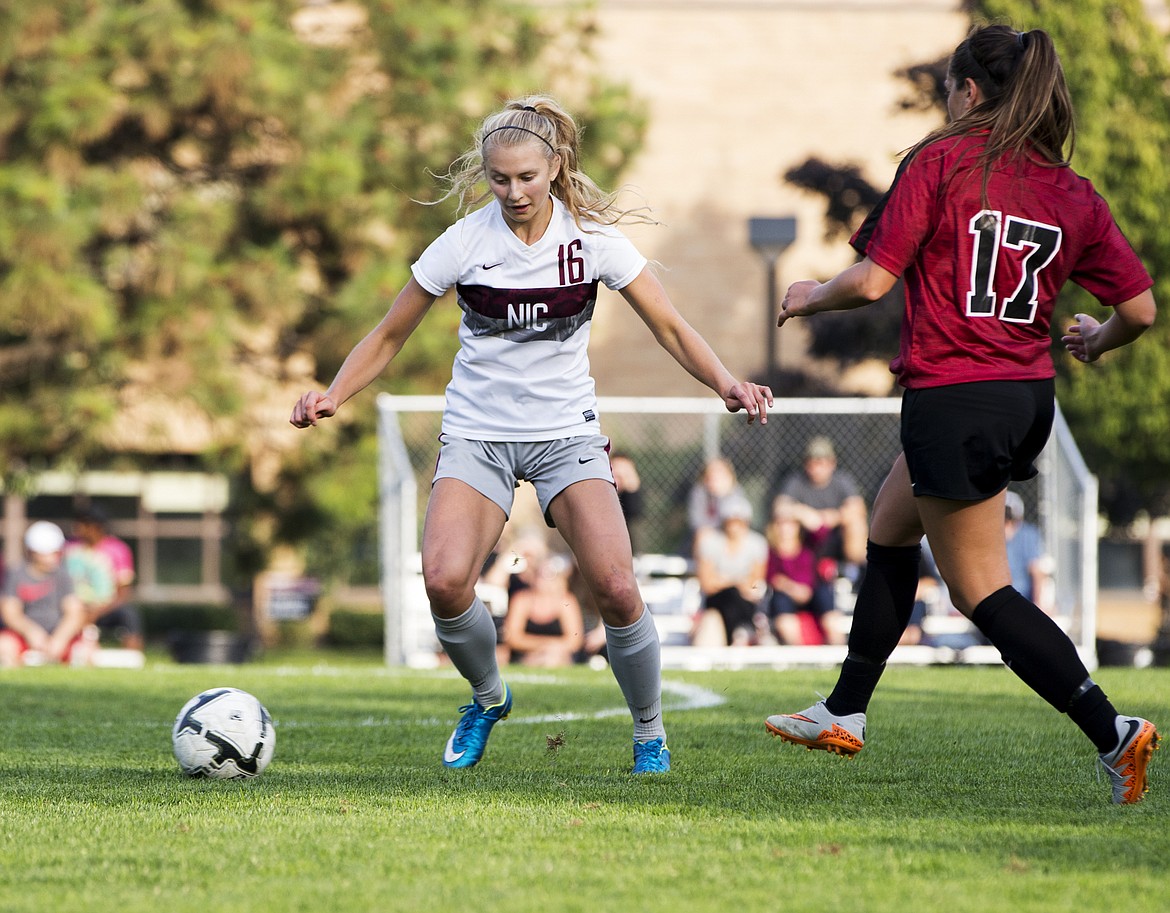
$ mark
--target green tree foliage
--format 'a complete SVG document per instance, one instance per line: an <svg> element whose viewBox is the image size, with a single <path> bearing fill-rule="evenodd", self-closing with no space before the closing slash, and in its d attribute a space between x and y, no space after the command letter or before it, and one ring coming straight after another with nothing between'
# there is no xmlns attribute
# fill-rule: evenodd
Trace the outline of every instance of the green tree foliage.
<svg viewBox="0 0 1170 913"><path fill-rule="evenodd" d="M859 311L827 312L808 322L809 339L808 352L815 357L834 359L843 365L855 364L871 358L888 360L897 353L898 336L904 305L904 288L900 281L882 299ZM846 242L873 207L878 203L885 191L870 184L856 164L831 164L814 157L785 171L785 182L825 197L826 241ZM917 86L917 77L909 77L913 85ZM776 387L780 386L773 377L768 379Z"/></svg>
<svg viewBox="0 0 1170 913"><path fill-rule="evenodd" d="M1162 308L1158 323L1137 343L1086 367L1065 356L1057 358L1059 401L1091 466L1101 474L1103 489L1115 520L1124 521L1137 504L1161 513L1170 510L1170 324L1165 309L1170 297L1170 226L1165 213L1170 194L1170 67L1166 37L1154 28L1139 0L1084 0L1075 4L1053 0L984 0L974 5L981 20L1004 21L1020 29L1043 28L1051 34L1062 57L1077 116L1077 140L1072 165L1092 182L1109 202L1114 215L1156 280L1154 293ZM1071 288L1059 304L1057 327L1067 326L1074 313L1083 312L1104 319L1107 315L1087 294Z"/></svg>
<svg viewBox="0 0 1170 913"><path fill-rule="evenodd" d="M0 3L0 382L0 467L9 481L28 466L108 464L111 452L173 449L176 427L186 428L206 464L234 472L251 544L315 535L333 543L371 522L373 408L348 410L344 426L298 438L292 452L279 445L295 394L317 382L327 382L350 347L377 321L407 277L409 264L452 218L451 207L419 205L436 194L433 176L464 150L477 121L507 98L535 91L555 91L584 122L586 164L600 182L612 182L641 140L643 115L622 88L602 81L592 70L590 19L497 0L375 0L320 6L284 0L60 0L54 3ZM434 309L383 384L385 390L438 393L448 378L459 312L453 306ZM352 486L334 482L356 471L366 474Z"/></svg>

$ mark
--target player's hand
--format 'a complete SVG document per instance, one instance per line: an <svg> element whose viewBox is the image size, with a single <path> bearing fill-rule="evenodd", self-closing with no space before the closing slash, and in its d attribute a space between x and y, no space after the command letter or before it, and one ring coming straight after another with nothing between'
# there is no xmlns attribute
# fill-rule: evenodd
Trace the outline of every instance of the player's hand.
<svg viewBox="0 0 1170 913"><path fill-rule="evenodd" d="M1077 322L1069 325L1061 339L1067 350L1073 357L1084 363L1090 363L1096 361L1102 353L1099 347L1095 346L1096 338L1101 326L1100 322L1088 315L1078 313L1075 317Z"/></svg>
<svg viewBox="0 0 1170 913"><path fill-rule="evenodd" d="M753 423L758 416L761 424L767 424L767 409L773 405L773 394L769 387L749 382L741 382L733 385L724 396L725 406L729 412L735 413L742 409L746 410L749 424Z"/></svg>
<svg viewBox="0 0 1170 913"><path fill-rule="evenodd" d="M821 283L814 280L801 280L790 285L780 306L780 311L777 321L777 326L781 328L789 318L808 316L812 313L808 308L808 299L813 290L819 287Z"/></svg>
<svg viewBox="0 0 1170 913"><path fill-rule="evenodd" d="M317 419L330 417L335 414L337 406L330 397L317 391L309 391L301 396L294 407L289 422L296 427L303 428L317 425Z"/></svg>

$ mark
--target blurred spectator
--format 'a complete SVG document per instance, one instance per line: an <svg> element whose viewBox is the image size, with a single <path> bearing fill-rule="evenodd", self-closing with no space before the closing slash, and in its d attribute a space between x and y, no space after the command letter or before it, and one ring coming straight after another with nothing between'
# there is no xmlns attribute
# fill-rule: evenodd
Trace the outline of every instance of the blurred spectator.
<svg viewBox="0 0 1170 913"><path fill-rule="evenodd" d="M953 614L958 612L950 603L946 590L930 553L925 539L923 539L918 582L913 610L909 621L899 640L899 645L930 645L925 629L925 619L927 614Z"/></svg>
<svg viewBox="0 0 1170 913"><path fill-rule="evenodd" d="M1052 561L1045 548L1042 535L1037 527L1026 520L1023 498L1016 492L1010 490L1006 492L1005 509L1005 533L1008 561L1013 587L1026 598L1051 616L1055 608L1054 585L1052 575Z"/></svg>
<svg viewBox="0 0 1170 913"><path fill-rule="evenodd" d="M580 603L570 591L568 583L571 570L571 561L563 555L553 554L540 559L534 567L531 584L513 595L503 627L503 641L510 651L510 662L533 666L551 667L571 664L584 644L584 624Z"/></svg>
<svg viewBox="0 0 1170 913"><path fill-rule="evenodd" d="M142 650L144 645L141 617L131 598L135 575L133 553L125 542L109 533L107 515L99 507L92 505L78 511L74 517L75 538L65 545L64 564L73 581L76 592L84 604L87 624L95 624L102 635L112 635L124 649Z"/></svg>
<svg viewBox="0 0 1170 913"><path fill-rule="evenodd" d="M700 539L708 532L718 528L722 522L721 505L728 499L745 500L745 495L732 463L724 457L716 457L706 462L700 475L689 491L687 509L688 524L691 534L691 555L697 557Z"/></svg>
<svg viewBox="0 0 1170 913"><path fill-rule="evenodd" d="M514 529L509 521L496 548L486 562L476 586L477 593L489 608L496 628L498 661L502 664L509 661L510 651L505 642L504 625L514 596L531 587L535 581L537 569L549 554L548 540L542 531L533 527Z"/></svg>
<svg viewBox="0 0 1170 913"><path fill-rule="evenodd" d="M516 593L531 586L535 579L537 569L550 552L547 537L539 529L527 528L517 530L509 537L510 527L506 527L505 532L495 550L489 558L481 575L481 581L505 589L509 602Z"/></svg>
<svg viewBox="0 0 1170 913"><path fill-rule="evenodd" d="M921 541L920 573L915 604L911 617L911 622L899 643L904 644L918 643L929 646L944 647L959 650L978 645L986 645L987 641L975 626L969 622L954 605L949 595L949 590L938 569L932 553L928 539L924 537ZM927 614L941 619L948 619L955 624L941 625L945 629L929 635L925 630L924 624Z"/></svg>
<svg viewBox="0 0 1170 913"><path fill-rule="evenodd" d="M1153 644L1156 665L1168 665L1167 659L1170 655L1170 551L1167 551L1167 545L1163 544L1154 562L1154 567L1146 579L1143 589L1149 601L1158 605L1160 610L1159 622Z"/></svg>
<svg viewBox="0 0 1170 913"><path fill-rule="evenodd" d="M610 464L620 505L630 536L634 554L639 554L641 542L640 528L644 510L640 476L634 461L629 455L614 451L610 456Z"/></svg>
<svg viewBox="0 0 1170 913"><path fill-rule="evenodd" d="M836 609L833 589L819 578L815 548L827 533L818 512L780 497L773 507L772 518L765 532L769 547L766 578L770 591L767 614L773 631L782 643L792 645L812 645L824 643L844 643L845 633Z"/></svg>
<svg viewBox="0 0 1170 913"><path fill-rule="evenodd" d="M929 639L925 632L924 624L927 608L925 601L916 597L913 610L910 619L899 640L899 645L929 645Z"/></svg>
<svg viewBox="0 0 1170 913"><path fill-rule="evenodd" d="M23 564L10 570L5 580L3 598L0 602L0 617L4 626L0 631L0 667L18 667L35 657L47 662L86 664L91 659L92 645L82 636L85 625L84 606L74 591L71 578L62 565L61 557L65 542L64 534L57 525L47 521L36 521L29 526L25 535L26 560Z"/></svg>
<svg viewBox="0 0 1170 913"><path fill-rule="evenodd" d="M746 497L725 497L720 506L720 526L700 538L696 557L698 581L704 597L704 605L693 639L694 645L706 646L750 643L756 639L756 614L762 613L768 548L766 538L751 527L752 509Z"/></svg>
<svg viewBox="0 0 1170 913"><path fill-rule="evenodd" d="M778 496L786 501L802 505L818 512L822 525L829 531L817 548L819 574L823 581L830 582L841 575L856 583L865 557L867 530L867 509L857 482L851 474L838 468L835 447L829 438L815 435L807 442L802 469L788 475L781 484Z"/></svg>

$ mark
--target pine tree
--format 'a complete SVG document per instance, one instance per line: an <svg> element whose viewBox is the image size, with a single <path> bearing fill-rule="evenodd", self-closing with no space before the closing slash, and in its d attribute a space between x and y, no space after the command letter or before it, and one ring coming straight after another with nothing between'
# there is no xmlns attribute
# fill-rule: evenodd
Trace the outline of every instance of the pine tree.
<svg viewBox="0 0 1170 913"><path fill-rule="evenodd" d="M418 205L435 194L434 176L465 148L477 121L509 97L547 88L556 91L585 124L590 169L601 181L611 181L639 143L644 119L627 93L593 73L588 18L495 0L378 0L320 5L281 0L63 0L0 5L0 381L0 466L9 487L40 466L95 468L182 450L235 478L244 539L239 549L261 557L274 538L314 535L331 544L374 524L374 502L352 496L373 486L373 409L354 410L327 435L298 435L286 422L297 393L328 381L350 347L378 320L409 274L409 263L451 221L451 207ZM405 392L441 390L456 346L457 308L435 308L383 387ZM308 474L336 473L346 484L303 485Z"/></svg>

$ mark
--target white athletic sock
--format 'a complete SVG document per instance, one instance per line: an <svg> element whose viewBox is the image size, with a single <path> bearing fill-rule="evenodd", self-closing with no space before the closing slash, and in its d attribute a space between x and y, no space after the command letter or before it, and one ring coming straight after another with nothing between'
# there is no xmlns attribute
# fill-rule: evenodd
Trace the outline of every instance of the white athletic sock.
<svg viewBox="0 0 1170 913"><path fill-rule="evenodd" d="M641 615L632 625L617 628L606 625L607 652L610 665L629 707L634 721L634 739L640 741L665 737L661 708L661 652L659 636L650 612L644 608Z"/></svg>
<svg viewBox="0 0 1170 913"><path fill-rule="evenodd" d="M504 688L498 666L496 653L497 637L494 622L484 603L477 596L467 611L453 619L441 618L432 614L438 639L454 666L470 684L476 701L485 709L504 701Z"/></svg>

